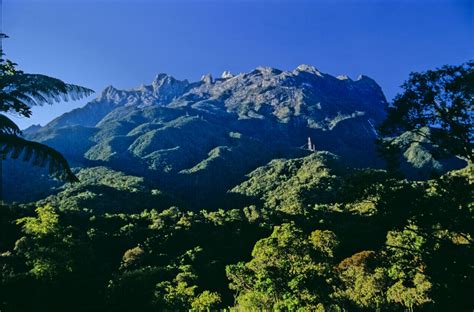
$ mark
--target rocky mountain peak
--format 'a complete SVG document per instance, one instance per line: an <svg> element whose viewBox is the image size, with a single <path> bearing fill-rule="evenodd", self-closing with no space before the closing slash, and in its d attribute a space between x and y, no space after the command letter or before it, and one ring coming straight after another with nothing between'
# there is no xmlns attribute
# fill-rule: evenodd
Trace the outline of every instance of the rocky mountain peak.
<svg viewBox="0 0 474 312"><path fill-rule="evenodd" d="M41 129L43 127L39 124L34 124L22 130L22 133L25 134L33 133Z"/></svg>
<svg viewBox="0 0 474 312"><path fill-rule="evenodd" d="M345 75L338 75L336 78L339 80L345 80L352 81L352 80L349 76Z"/></svg>
<svg viewBox="0 0 474 312"><path fill-rule="evenodd" d="M121 91L117 89L111 85L109 85L101 92L97 99L99 101L106 100L110 100L117 96L118 92L120 92Z"/></svg>
<svg viewBox="0 0 474 312"><path fill-rule="evenodd" d="M159 73L155 78L152 83L152 86L154 90L158 90L169 87L169 86L177 84L188 84L188 81L186 80L183 81L175 79L174 77L164 73Z"/></svg>
<svg viewBox="0 0 474 312"><path fill-rule="evenodd" d="M282 73L282 71L278 69L266 66L259 66L250 74L254 73L253 74L259 73L257 74L262 74L265 76L278 75Z"/></svg>
<svg viewBox="0 0 474 312"><path fill-rule="evenodd" d="M359 88L369 91L369 90L374 91L378 93L383 95L382 89L381 88L375 80L365 75L359 75L356 81L355 80L355 84L359 86Z"/></svg>
<svg viewBox="0 0 474 312"><path fill-rule="evenodd" d="M229 79L234 77L234 75L229 71L224 71L221 76L222 79Z"/></svg>
<svg viewBox="0 0 474 312"><path fill-rule="evenodd" d="M168 102L177 97L183 94L189 85L189 82L186 80L178 80L173 77L169 75L164 73L159 73L155 78L152 83L152 93L158 102Z"/></svg>
<svg viewBox="0 0 474 312"><path fill-rule="evenodd" d="M211 74L206 74L202 76L200 80L206 84L212 84L213 82L213 78Z"/></svg>
<svg viewBox="0 0 474 312"><path fill-rule="evenodd" d="M297 74L301 72L312 74L322 77L323 76L321 72L313 66L305 64L301 64L295 69L294 73Z"/></svg>
<svg viewBox="0 0 474 312"><path fill-rule="evenodd" d="M376 85L378 86L378 85L375 80L365 75L359 75L356 80L358 82L363 82Z"/></svg>

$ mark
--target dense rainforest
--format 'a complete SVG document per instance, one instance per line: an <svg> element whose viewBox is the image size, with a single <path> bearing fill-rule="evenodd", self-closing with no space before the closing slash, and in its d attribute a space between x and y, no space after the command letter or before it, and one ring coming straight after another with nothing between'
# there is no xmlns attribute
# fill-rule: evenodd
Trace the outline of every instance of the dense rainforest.
<svg viewBox="0 0 474 312"><path fill-rule="evenodd" d="M104 163L73 169L78 182L63 185L46 197L32 202L3 204L0 210L0 311L208 311L213 310L266 311L471 311L474 307L474 246L474 178L472 160L472 117L473 73L472 62L456 67L445 67L436 71L412 74L404 86L404 92L395 99L379 129L378 148L388 164L381 168L354 166L338 153L311 149L271 160L253 170L225 192L195 194L191 186L177 194L148 181L146 176L121 171ZM413 144L426 146L422 151L443 151L429 157L457 157L465 161L463 168L431 173L430 178L408 179L400 161L400 142L412 137L425 139ZM415 163L425 163L427 154L411 146L402 155ZM210 182L218 189L227 182L222 174ZM430 109L427 103L442 103L442 110ZM20 168L29 164L17 160ZM209 209L201 208L203 202L209 204ZM408 136L408 129L417 135Z"/></svg>
<svg viewBox="0 0 474 312"><path fill-rule="evenodd" d="M472 308L473 273L472 224L473 177L471 168L453 172L425 182L413 182L395 178L380 170L352 170L338 166L334 155L321 152L297 159L272 161L268 166L252 173L250 179L234 191L253 195L254 204L227 210L193 212L176 208L140 210L140 188L138 178L123 176L119 179L97 182L92 174L79 175L80 182L106 188L97 195L81 188L67 189L62 197L36 205L4 206L1 211L1 304L4 311L98 311L204 310L231 307L244 310L290 310L351 311L447 310L468 311ZM109 212L103 208L118 190L131 193L127 196L109 204L129 208L129 211Z"/></svg>

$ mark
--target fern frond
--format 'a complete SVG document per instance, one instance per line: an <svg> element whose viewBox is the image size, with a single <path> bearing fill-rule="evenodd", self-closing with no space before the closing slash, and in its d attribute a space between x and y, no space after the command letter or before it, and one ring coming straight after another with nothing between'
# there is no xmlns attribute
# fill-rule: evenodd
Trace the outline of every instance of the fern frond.
<svg viewBox="0 0 474 312"><path fill-rule="evenodd" d="M0 153L5 158L18 159L22 154L23 156L22 160L30 162L34 165L43 167L48 165L49 169L49 174L61 180L64 180L70 182L78 182L78 180L71 170L65 158L56 150L46 145L40 143L29 141L15 135L1 133L0 136Z"/></svg>
<svg viewBox="0 0 474 312"><path fill-rule="evenodd" d="M94 91L88 88L72 84L68 84L58 79L39 74L26 74L22 72L17 72L11 75L3 75L0 80L0 101L1 105L0 110L5 111L14 111L28 117L31 115L31 106L41 106L45 104L51 104L62 101L77 100L91 95Z"/></svg>
<svg viewBox="0 0 474 312"><path fill-rule="evenodd" d="M19 135L21 134L21 131L17 125L11 120L6 116L2 114L0 114L0 134Z"/></svg>

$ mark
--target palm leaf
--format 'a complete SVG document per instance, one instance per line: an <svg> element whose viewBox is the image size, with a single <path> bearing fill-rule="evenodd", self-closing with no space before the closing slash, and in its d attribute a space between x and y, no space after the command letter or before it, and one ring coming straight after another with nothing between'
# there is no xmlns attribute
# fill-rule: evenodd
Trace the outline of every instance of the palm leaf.
<svg viewBox="0 0 474 312"><path fill-rule="evenodd" d="M18 159L21 155L23 161L31 162L34 165L43 167L48 165L49 169L49 174L59 179L71 182L77 182L78 180L71 170L65 158L57 151L52 148L40 143L29 141L15 135L0 133L0 153L5 158Z"/></svg>
<svg viewBox="0 0 474 312"><path fill-rule="evenodd" d="M17 72L11 75L3 75L0 80L0 96L1 110L6 111L12 110L27 117L31 116L31 106L41 106L45 104L52 104L56 102L72 100L77 100L90 95L94 92L93 90L73 84L68 84L58 79L43 75L37 74L26 74L22 72Z"/></svg>
<svg viewBox="0 0 474 312"><path fill-rule="evenodd" d="M21 130L19 128L14 122L4 115L2 114L0 114L0 134L20 135L21 134Z"/></svg>

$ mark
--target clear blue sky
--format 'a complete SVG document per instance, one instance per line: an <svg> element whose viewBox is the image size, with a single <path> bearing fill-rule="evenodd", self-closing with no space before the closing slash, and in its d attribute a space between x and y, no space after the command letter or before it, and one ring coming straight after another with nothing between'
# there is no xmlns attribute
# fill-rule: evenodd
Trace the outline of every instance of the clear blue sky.
<svg viewBox="0 0 474 312"><path fill-rule="evenodd" d="M225 70L236 72L249 71L260 65L289 70L303 63L312 64L320 70L334 75L346 74L353 78L362 73L372 77L381 85L388 99L393 97L409 72L423 70L447 64L458 64L474 57L474 19L471 1L295 1L231 0L197 1L172 0L166 1L114 0L3 0L3 31L11 37L3 42L8 58L20 64L20 68L28 72L46 74L74 83L90 87L99 92L109 84L121 88L131 88L151 81L157 73L165 72L181 79L197 80L204 73L218 75ZM86 100L35 109L33 118L19 120L21 127L36 123L44 124L62 113L83 105Z"/></svg>

